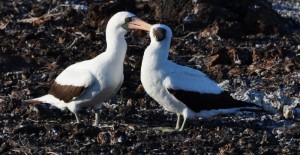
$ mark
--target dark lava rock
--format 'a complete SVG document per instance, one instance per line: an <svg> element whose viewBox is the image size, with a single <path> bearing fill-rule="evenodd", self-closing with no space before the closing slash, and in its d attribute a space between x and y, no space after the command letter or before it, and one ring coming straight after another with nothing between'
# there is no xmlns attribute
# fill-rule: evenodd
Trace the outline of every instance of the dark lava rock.
<svg viewBox="0 0 300 155"><path fill-rule="evenodd" d="M75 126L74 131L72 135L72 138L83 140L85 140L87 138L96 137L101 130L97 127L85 125L84 123L80 123Z"/></svg>
<svg viewBox="0 0 300 155"><path fill-rule="evenodd" d="M120 11L127 11L131 12L135 14L137 10L136 6L136 2L131 0L116 0L118 1L111 3L113 2L97 3L92 3L89 5L89 9L87 14L86 17L85 21L87 25L92 27L94 28L98 28L105 29L106 27L106 25L111 16Z"/></svg>
<svg viewBox="0 0 300 155"><path fill-rule="evenodd" d="M155 19L165 23L166 22L181 22L184 17L183 18L184 13L183 15L184 10L191 7L190 1L188 0L157 0L153 2L156 4L155 11Z"/></svg>
<svg viewBox="0 0 300 155"><path fill-rule="evenodd" d="M194 154L297 154L299 150L299 124L293 119L285 119L281 113L284 106L291 108L300 96L299 70L300 66L300 33L293 30L293 22L279 16L266 0L202 0L195 2L184 0L180 1L160 0L145 2L123 0L113 1L65 1L55 0L51 1L41 0L28 1L16 0L0 1L0 123L0 154L7 154ZM134 31L127 38L128 50L124 65L124 83L116 96L106 103L101 112L100 129L91 125L94 120L94 114L90 108L80 111L82 123L76 124L74 115L69 110L63 111L47 104L28 104L21 101L46 94L51 84L58 74L68 66L76 62L93 58L105 50L105 38L104 29L109 18L116 12L123 10L132 11L144 20L153 23L161 22L171 26L174 33L169 58L176 63L200 70L218 82L227 83L225 87L235 97L246 99L266 107L275 107L276 114L265 112L240 112L230 115L223 115L208 119L192 119L184 132L164 132L156 127L175 127L176 115L166 111L144 92L140 79L140 69L143 52L150 42L146 32ZM31 22L23 22L33 17L38 18ZM89 10L80 9L82 5Z"/></svg>
<svg viewBox="0 0 300 155"><path fill-rule="evenodd" d="M174 22L179 23L184 23L186 30L196 30L207 31L213 34L217 34L223 37L240 37L246 34L254 34L261 33L268 34L279 33L283 34L289 32L295 28L295 25L290 20L283 18L276 12L272 8L271 3L266 0L247 0L243 1L235 0L203 0L195 2L184 0L173 1L171 0L160 0L155 1L156 7L155 18L160 21L166 23ZM216 32L210 32L213 28Z"/></svg>

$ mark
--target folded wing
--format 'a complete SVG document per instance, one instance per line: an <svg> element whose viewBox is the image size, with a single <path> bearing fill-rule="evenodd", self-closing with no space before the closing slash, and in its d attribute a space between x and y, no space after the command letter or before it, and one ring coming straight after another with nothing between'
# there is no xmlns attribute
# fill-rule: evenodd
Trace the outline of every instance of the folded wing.
<svg viewBox="0 0 300 155"><path fill-rule="evenodd" d="M70 102L73 98L77 97L81 94L93 84L94 80L94 76L89 70L83 69L78 69L68 68L62 72L55 80L51 86L49 91L49 95L50 94L61 100L62 100L66 103Z"/></svg>
<svg viewBox="0 0 300 155"><path fill-rule="evenodd" d="M195 112L198 112L202 110L223 109L236 108L243 107L256 106L254 104L236 100L231 97L228 93L223 91L215 82L210 79L203 73L199 71L195 70L191 68L181 66L179 67L175 67L179 69L174 70L168 74L163 83L168 92L175 98L180 101L188 107Z"/></svg>

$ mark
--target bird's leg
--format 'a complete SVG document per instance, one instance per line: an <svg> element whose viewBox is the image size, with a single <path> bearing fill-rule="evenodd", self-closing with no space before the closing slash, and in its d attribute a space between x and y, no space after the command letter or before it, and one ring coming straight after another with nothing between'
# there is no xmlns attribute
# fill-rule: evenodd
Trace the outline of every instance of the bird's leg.
<svg viewBox="0 0 300 155"><path fill-rule="evenodd" d="M95 113L95 121L93 125L94 126L99 127L100 123L100 109L102 108L103 104L101 103L96 105L95 105L93 109Z"/></svg>
<svg viewBox="0 0 300 155"><path fill-rule="evenodd" d="M76 118L76 123L80 123L80 120L78 111L74 111L74 114Z"/></svg>
<svg viewBox="0 0 300 155"><path fill-rule="evenodd" d="M189 113L187 108L185 109L184 109L182 114L183 118L183 122L181 128L180 127L179 131L183 131L184 127L185 128L187 117L188 119Z"/></svg>
<svg viewBox="0 0 300 155"><path fill-rule="evenodd" d="M180 126L181 119L181 115L179 114L177 114L177 121L176 125L175 130L178 130Z"/></svg>
<svg viewBox="0 0 300 155"><path fill-rule="evenodd" d="M98 127L100 123L99 124L100 120L100 110L95 110L95 121L93 125L94 126Z"/></svg>
<svg viewBox="0 0 300 155"><path fill-rule="evenodd" d="M183 131L184 128L186 123L187 117L183 116L184 117L183 120L184 118L181 128L180 127L179 131Z"/></svg>

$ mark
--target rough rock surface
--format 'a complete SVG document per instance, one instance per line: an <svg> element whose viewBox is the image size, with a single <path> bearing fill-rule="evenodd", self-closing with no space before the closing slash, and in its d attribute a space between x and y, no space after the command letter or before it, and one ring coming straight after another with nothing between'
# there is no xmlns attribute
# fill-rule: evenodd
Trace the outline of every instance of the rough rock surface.
<svg viewBox="0 0 300 155"><path fill-rule="evenodd" d="M295 28L294 23L287 19L281 17L276 11L272 9L272 4L265 0L246 0L242 1L236 0L200 0L197 2L193 2L189 0L155 0L155 19L165 22L166 21L171 22L182 23L187 29L185 30L200 30L207 27L212 27L217 32L210 32L213 34L217 34L223 37L239 37L245 34L262 33L266 34L279 33L284 33L292 31Z"/></svg>
<svg viewBox="0 0 300 155"><path fill-rule="evenodd" d="M176 8L175 17L173 10L161 9L170 7L161 1L137 2L122 0L115 2L89 1L35 0L31 1L15 0L0 1L0 132L0 153L5 154L119 154L134 154L202 154L206 153L219 154L297 154L300 150L299 120L300 116L300 49L299 16L288 11L298 10L299 2L274 0L269 3L263 0L253 0L237 1L221 0L181 1L182 9ZM124 9L134 12L143 19L151 23L162 22L171 26L174 32L174 37L171 48L170 57L174 62L201 70L208 74L237 99L250 101L263 106L267 112L241 112L231 115L225 115L207 119L193 119L184 132L163 132L155 127L175 127L176 115L167 112L148 96L144 92L140 82L140 66L144 49L150 43L146 33L138 31L131 33L127 40L129 45L124 67L125 82L119 92L101 111L101 128L91 127L94 117L92 110L88 108L81 111L83 123L75 124L75 117L71 112L60 110L47 104L29 105L22 100L46 94L53 80L66 67L76 62L92 58L105 50L104 28L109 17L116 12ZM278 10L287 7L294 8L287 11Z"/></svg>

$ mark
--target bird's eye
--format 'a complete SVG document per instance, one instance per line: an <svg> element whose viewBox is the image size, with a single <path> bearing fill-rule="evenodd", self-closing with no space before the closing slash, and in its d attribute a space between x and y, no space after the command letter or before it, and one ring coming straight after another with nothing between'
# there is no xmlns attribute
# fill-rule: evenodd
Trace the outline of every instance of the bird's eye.
<svg viewBox="0 0 300 155"><path fill-rule="evenodd" d="M128 28L128 23L132 22L134 19L134 17L127 17L126 19L125 17L125 22L122 26L122 28L126 29L124 30L130 31L129 26Z"/></svg>
<svg viewBox="0 0 300 155"><path fill-rule="evenodd" d="M129 23L129 22L133 21L133 17L128 17L126 18L125 19L125 23Z"/></svg>
<svg viewBox="0 0 300 155"><path fill-rule="evenodd" d="M165 39L166 35L166 30L163 28L159 28L161 27L157 28L153 30L153 34L155 38L157 41L161 41Z"/></svg>

